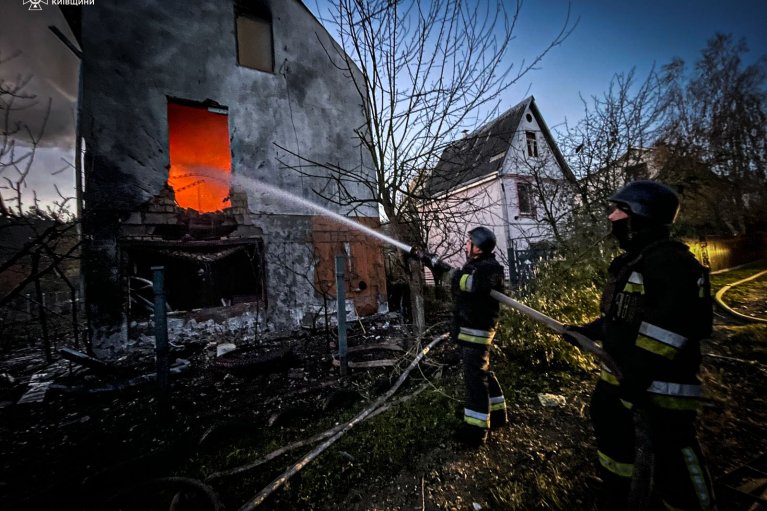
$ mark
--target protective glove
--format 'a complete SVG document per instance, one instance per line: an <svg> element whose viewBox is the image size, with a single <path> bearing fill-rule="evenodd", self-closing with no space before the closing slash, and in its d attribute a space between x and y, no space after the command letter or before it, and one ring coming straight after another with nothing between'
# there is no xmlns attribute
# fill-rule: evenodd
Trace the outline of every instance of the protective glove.
<svg viewBox="0 0 767 511"><path fill-rule="evenodd" d="M564 331L560 334L565 341L582 350L593 354L597 356L605 367L621 382L624 376L622 368L618 365L614 358L594 341L603 339L602 328L602 324L603 320L600 318L596 320L581 326L577 325L563 325ZM588 340L581 344L574 334L579 334Z"/></svg>
<svg viewBox="0 0 767 511"><path fill-rule="evenodd" d="M420 260L425 266L431 270L433 274L437 277L451 270L452 268L440 259L437 255L422 251L414 246L410 251L409 255Z"/></svg>
<svg viewBox="0 0 767 511"><path fill-rule="evenodd" d="M431 270L433 274L437 277L447 272L452 269L451 267L434 254L426 253L422 253L421 260L425 266Z"/></svg>
<svg viewBox="0 0 767 511"><path fill-rule="evenodd" d="M407 254L407 256L416 259L420 260L422 256L423 252L423 251L415 246L412 246L410 250Z"/></svg>

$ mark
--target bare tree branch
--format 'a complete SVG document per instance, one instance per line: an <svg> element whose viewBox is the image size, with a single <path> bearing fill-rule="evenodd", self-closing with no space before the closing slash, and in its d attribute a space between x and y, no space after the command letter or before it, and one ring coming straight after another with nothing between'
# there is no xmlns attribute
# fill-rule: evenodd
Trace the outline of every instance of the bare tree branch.
<svg viewBox="0 0 767 511"><path fill-rule="evenodd" d="M330 61L350 78L360 98L365 122L355 130L362 151L370 156L372 175L363 168L350 168L328 162L313 161L281 147L287 153L299 159L298 166L282 161L283 168L308 176L329 179L334 184L316 192L323 199L351 211L360 211L364 206L375 205L394 237L414 245L425 245L429 227L420 213L420 205L428 197L424 185L449 144L496 115L502 93L539 65L545 55L564 41L576 25L570 21L569 8L558 34L530 60L513 61L511 47L522 4L488 0L475 2L455 0L338 0L321 20L337 34L341 48L323 47ZM486 207L487 198L481 193L475 198L463 198L462 209L453 197L441 201L440 216L430 214L429 222L439 221L442 227L456 229L465 224L465 203L468 199ZM403 260L403 270L410 275L417 296L421 293L421 267Z"/></svg>

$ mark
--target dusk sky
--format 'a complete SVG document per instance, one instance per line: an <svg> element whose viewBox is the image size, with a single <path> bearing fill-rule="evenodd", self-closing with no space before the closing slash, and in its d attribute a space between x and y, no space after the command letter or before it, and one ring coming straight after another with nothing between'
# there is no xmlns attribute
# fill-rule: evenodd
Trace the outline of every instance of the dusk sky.
<svg viewBox="0 0 767 511"><path fill-rule="evenodd" d="M767 0L749 0L726 2L719 0L684 0L666 1L572 0L570 17L579 22L571 36L544 59L539 69L527 75L506 94L501 109L509 108L530 94L534 95L548 126L554 130L566 120L572 124L579 120L583 111L579 96L599 95L606 90L613 75L636 68L638 78L644 78L654 63L659 67L678 55L692 66L707 42L716 32L731 34L737 39L745 38L750 49L747 60L752 63L758 56L767 54ZM71 193L73 179L71 169L52 177L49 172L64 166L62 158L73 162L74 103L77 84L77 60L47 28L51 23L69 33L57 7L44 4L42 11L33 12L20 0L0 0L0 79L13 82L20 75L34 75L26 91L38 95L39 106L24 111L22 119L36 127L48 97L53 100L53 113L29 183L43 198L56 196L50 183L56 182ZM532 58L555 36L565 19L569 2L563 0L543 0L524 2L512 49L512 59ZM317 1L305 0L311 11L317 12ZM3 61L19 50L20 55L8 62ZM128 0L96 0L96 6L100 2Z"/></svg>

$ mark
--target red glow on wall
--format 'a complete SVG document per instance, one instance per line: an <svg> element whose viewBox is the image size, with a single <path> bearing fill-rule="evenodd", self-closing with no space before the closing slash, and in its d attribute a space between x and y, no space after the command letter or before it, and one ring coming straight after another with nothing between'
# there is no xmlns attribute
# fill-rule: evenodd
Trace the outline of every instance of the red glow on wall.
<svg viewBox="0 0 767 511"><path fill-rule="evenodd" d="M230 192L231 162L229 139L228 119L227 115L209 111L206 107L190 106L169 102L168 109L170 167L168 184L174 189L176 201L180 207L193 209L200 212L214 212L230 207L229 196Z"/></svg>

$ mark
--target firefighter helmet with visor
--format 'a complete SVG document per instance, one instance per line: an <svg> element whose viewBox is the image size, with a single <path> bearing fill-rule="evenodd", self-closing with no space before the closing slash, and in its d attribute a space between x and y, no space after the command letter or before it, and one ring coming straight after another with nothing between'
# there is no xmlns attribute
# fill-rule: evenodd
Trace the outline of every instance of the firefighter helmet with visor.
<svg viewBox="0 0 767 511"><path fill-rule="evenodd" d="M484 253L488 253L492 252L496 245L496 236L490 229L480 226L469 231L469 238L472 244Z"/></svg>
<svg viewBox="0 0 767 511"><path fill-rule="evenodd" d="M679 199L676 193L669 187L659 182L647 180L638 180L627 184L608 199L622 209L626 210L632 214L642 217L662 225L669 225L673 223L679 211Z"/></svg>

